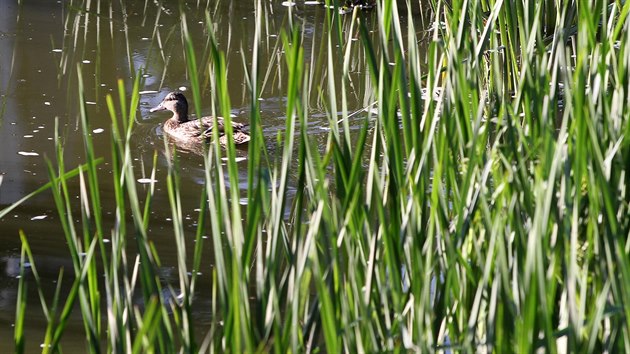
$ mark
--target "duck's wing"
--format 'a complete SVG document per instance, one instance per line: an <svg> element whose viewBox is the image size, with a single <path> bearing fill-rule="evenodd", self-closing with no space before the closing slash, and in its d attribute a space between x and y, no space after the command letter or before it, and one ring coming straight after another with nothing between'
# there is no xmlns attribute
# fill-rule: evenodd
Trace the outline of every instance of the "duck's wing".
<svg viewBox="0 0 630 354"><path fill-rule="evenodd" d="M204 135L206 135L210 136L211 134L212 129L214 129L215 125L215 118L210 116L206 117L202 117L201 119L197 120L203 126L204 130ZM218 130L221 135L224 130L224 123L223 119L219 117L220 118L216 118L216 123Z"/></svg>
<svg viewBox="0 0 630 354"><path fill-rule="evenodd" d="M203 122L198 120L193 120L195 121L190 121L183 123L180 124L180 129L186 130L185 134L189 136L199 137L203 135L206 130L209 129L207 125Z"/></svg>
<svg viewBox="0 0 630 354"><path fill-rule="evenodd" d="M245 144L251 139L250 135L243 131L245 125L241 123L236 122L232 122L232 134L234 142L237 145ZM204 117L200 120L204 127L208 127L204 131L202 135L207 139L212 138L212 131L215 126L215 121L213 117ZM219 117L220 118L216 118L216 126L218 130L219 140L220 144L225 145L227 144L227 137L225 134L225 123L223 119Z"/></svg>
<svg viewBox="0 0 630 354"><path fill-rule="evenodd" d="M235 131L233 135L234 137L234 143L237 145L244 144L250 141L251 137L247 134L241 131Z"/></svg>
<svg viewBox="0 0 630 354"><path fill-rule="evenodd" d="M237 145L241 145L246 143L250 141L251 137L243 132L239 131L235 131L233 135L234 144ZM227 145L227 141L228 141L227 135L223 134L225 135L220 136L219 139L220 144L224 146Z"/></svg>
<svg viewBox="0 0 630 354"><path fill-rule="evenodd" d="M212 131L215 125L213 117L204 117L200 119L200 120L205 128L204 135L210 136ZM223 118L220 117L216 118L216 122L219 134L220 135L224 134L225 130L225 122ZM234 132L238 131L242 131L247 125L240 123L232 121L231 123Z"/></svg>
<svg viewBox="0 0 630 354"><path fill-rule="evenodd" d="M173 139L181 140L198 139L203 131L200 127L198 123L191 121L179 123L171 118L164 123L163 128L164 132L171 136Z"/></svg>

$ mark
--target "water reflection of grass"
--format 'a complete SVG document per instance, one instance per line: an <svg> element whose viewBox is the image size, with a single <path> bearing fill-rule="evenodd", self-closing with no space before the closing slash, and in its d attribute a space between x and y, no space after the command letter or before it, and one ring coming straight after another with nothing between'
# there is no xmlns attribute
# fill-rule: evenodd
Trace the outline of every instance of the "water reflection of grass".
<svg viewBox="0 0 630 354"><path fill-rule="evenodd" d="M169 158L166 186L172 215L179 284L165 292L157 272L162 264L149 236L154 184L142 196L137 187L131 140L139 104L140 77L136 78L128 96L124 79L119 82L117 95L108 95L106 104L112 119L111 177L116 198L115 223L109 230L103 226L98 175L79 67L80 118L85 140L86 165L66 172L61 145L49 171L53 195L77 276L67 297L40 298L49 324L43 351L57 351L69 313L77 303L84 322L88 349L99 353L104 337L108 351L159 352L228 350L233 352L278 351L378 352L404 349L423 352L443 350L514 352L549 351L627 352L630 341L630 290L628 165L630 125L628 107L628 3L514 2L431 2L432 38L426 53L421 52L411 12L391 1L378 4L372 29L358 12L343 17L326 10L323 35L311 47L317 59L305 60L304 28L294 19L273 47L278 56L269 63L260 62L258 52L269 44L262 37L270 7L258 0L251 56L242 55L251 110L246 192L238 190L240 173L232 141L223 150L216 136L204 155L205 177L191 263L183 217L178 157ZM196 114L201 117L202 88L206 81L212 92L212 113L231 119L227 61L214 36L216 19L206 11L207 41L200 52L182 11L182 44ZM286 113L278 162L269 164L258 97L272 75L279 78L275 85L285 99ZM370 70L365 86L378 109L351 127L348 99L354 88L351 66L359 60ZM212 272L212 324L202 339L197 335L193 309L198 296L198 272ZM330 123L325 147L316 146L308 132L309 105L314 96L324 105ZM25 282L20 282L15 337L18 352L24 346ZM72 215L74 200L65 182L78 173L80 180L80 216ZM202 268L204 233L211 234L213 268ZM28 258L37 282L36 264L24 235L22 265ZM136 243L137 252L128 252L127 241ZM295 183L295 195L288 198L289 183ZM144 306L131 300L141 292ZM246 209L239 204L243 192L247 199Z"/></svg>

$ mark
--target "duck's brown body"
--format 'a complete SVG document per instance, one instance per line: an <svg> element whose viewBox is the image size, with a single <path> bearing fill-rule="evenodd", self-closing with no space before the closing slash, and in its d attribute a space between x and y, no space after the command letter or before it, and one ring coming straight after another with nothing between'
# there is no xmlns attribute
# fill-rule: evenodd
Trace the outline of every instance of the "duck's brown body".
<svg viewBox="0 0 630 354"><path fill-rule="evenodd" d="M225 123L222 118L206 117L193 120L188 120L188 105L185 96L180 92L175 91L168 94L158 106L150 110L152 112L164 110L169 110L173 112L173 117L167 120L163 126L163 131L176 141L189 143L202 143L208 141L213 135L212 131L215 127L215 120L220 143L223 145L227 144L227 137L225 134ZM250 136L242 130L246 126L240 123L232 122L232 134L235 145L245 144L250 140Z"/></svg>

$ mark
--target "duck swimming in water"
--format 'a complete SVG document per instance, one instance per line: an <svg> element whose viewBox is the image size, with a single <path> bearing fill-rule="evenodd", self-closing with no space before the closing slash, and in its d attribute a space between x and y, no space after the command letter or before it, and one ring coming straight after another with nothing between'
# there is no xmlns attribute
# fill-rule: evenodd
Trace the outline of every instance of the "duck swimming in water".
<svg viewBox="0 0 630 354"><path fill-rule="evenodd" d="M176 91L168 94L158 106L151 109L150 112L170 110L174 115L163 124L163 131L171 137L180 142L187 143L201 143L206 141L212 137L212 130L215 126L215 117L203 117L199 119L189 120L188 115L188 105L187 100L182 92ZM245 144L250 140L250 136L244 131L245 125L237 122L232 122L232 134L235 145ZM219 134L219 142L223 145L227 145L227 137L225 134L225 121L221 118L216 118L216 124Z"/></svg>

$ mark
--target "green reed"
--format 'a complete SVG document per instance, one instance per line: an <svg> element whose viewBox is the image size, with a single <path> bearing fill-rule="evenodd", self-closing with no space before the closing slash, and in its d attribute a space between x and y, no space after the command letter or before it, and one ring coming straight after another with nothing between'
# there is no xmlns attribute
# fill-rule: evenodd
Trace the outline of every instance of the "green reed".
<svg viewBox="0 0 630 354"><path fill-rule="evenodd" d="M153 183L143 198L136 189L131 139L138 107L140 78L135 79L130 97L119 80L117 104L111 94L106 101L112 121L111 158L117 222L109 230L104 227L97 164L101 163L92 146L79 68L77 77L86 164L66 171L61 144L54 163L49 163L50 183L33 193L51 189L73 262L75 281L61 313L58 295L51 303L39 292L49 325L44 350L56 351L72 304L79 303L88 351L145 352L295 352L324 350L328 352L442 351L547 352L630 352L629 176L628 45L629 3L609 2L431 1L429 44L420 41L410 2L379 1L373 12L339 15L336 1L334 11L325 11L325 33L311 46L322 51L305 61L302 26L292 17L274 47L263 41L269 5L257 0L251 59L242 54L251 108L247 171L237 163L233 140L221 148L216 133L204 153L205 179L195 234L192 268L188 267L177 154L165 143L169 162L166 182L176 244L179 300L172 289L165 291L156 274L160 261L149 236ZM195 112L201 115L202 91L210 88L212 112L231 121L226 56L213 34L216 29L210 12L206 10L207 46L202 56L195 49L185 10L181 9L181 32ZM286 126L274 151L269 151L262 127L258 97L272 76L278 79L286 102ZM212 282L212 322L203 339L196 337L193 309L197 294L197 273L204 267L202 245L207 231L213 247ZM355 83L350 67L355 60L363 62L369 112L353 113L347 102ZM318 146L307 131L313 98L323 103L330 127L325 146ZM25 282L21 278L15 333L16 351L24 351ZM81 230L75 229L73 204L65 181L80 176ZM259 62L259 51L282 50L281 62ZM37 285L37 272L24 235L22 260L29 257ZM247 173L247 190L239 191L239 173ZM145 303L139 307L131 297L138 290ZM243 192L248 202L246 209L238 205ZM128 247L129 236L136 239L135 252ZM288 186L295 186L296 195L289 199ZM410 23L405 33L401 18ZM0 212L5 215L20 202Z"/></svg>

